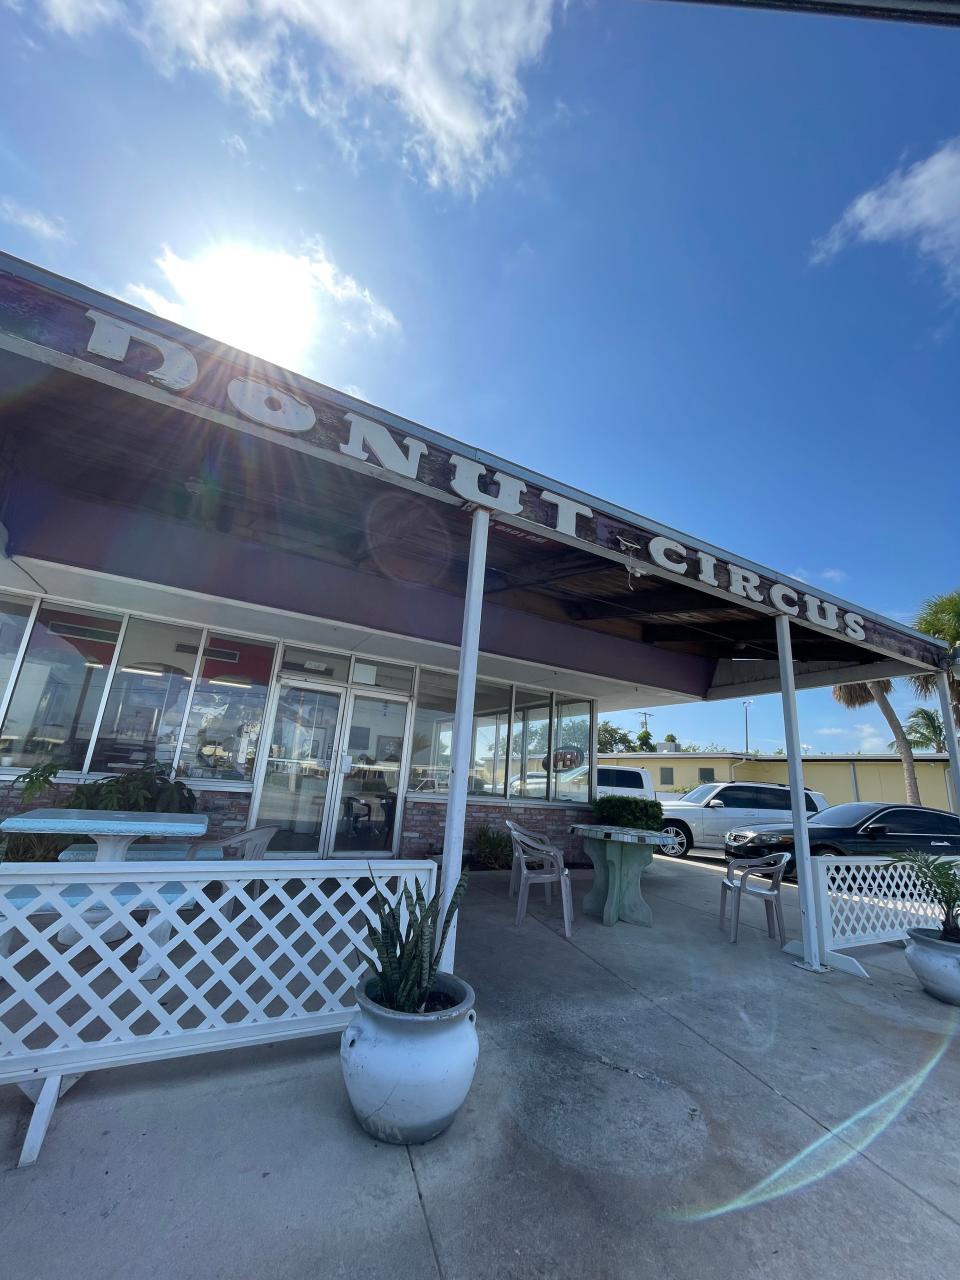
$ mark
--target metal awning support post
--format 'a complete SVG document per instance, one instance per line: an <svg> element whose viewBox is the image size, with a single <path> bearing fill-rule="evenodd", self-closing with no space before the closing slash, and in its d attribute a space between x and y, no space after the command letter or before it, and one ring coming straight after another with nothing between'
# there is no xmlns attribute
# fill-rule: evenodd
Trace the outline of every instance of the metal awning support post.
<svg viewBox="0 0 960 1280"><path fill-rule="evenodd" d="M948 675L946 671L939 671L936 677L936 681L949 760L949 775L952 782L952 793L951 802L955 812L960 813L960 745L958 741L956 726L954 722Z"/></svg>
<svg viewBox="0 0 960 1280"><path fill-rule="evenodd" d="M780 678L794 838L794 845L801 913L801 944L789 943L784 950L802 956L802 966L813 971L821 971L823 967L820 963L815 899L807 822L806 801L803 780L801 749L796 703L796 694L789 617L780 613L776 618L776 629Z"/></svg>
<svg viewBox="0 0 960 1280"><path fill-rule="evenodd" d="M473 514L459 664L445 825L441 877L442 902L441 921L461 873L467 796L472 750L472 728L490 513L485 507L475 507ZM453 971L456 943L457 925L456 918L447 937L440 968L445 971Z"/></svg>

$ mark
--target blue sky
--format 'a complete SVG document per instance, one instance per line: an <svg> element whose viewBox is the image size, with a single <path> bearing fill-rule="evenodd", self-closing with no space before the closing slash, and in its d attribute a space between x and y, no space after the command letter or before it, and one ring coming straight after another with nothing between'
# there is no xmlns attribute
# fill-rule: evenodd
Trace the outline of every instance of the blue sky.
<svg viewBox="0 0 960 1280"><path fill-rule="evenodd" d="M433 426L905 621L928 595L957 587L957 353L960 346L960 31L680 4L520 0L137 0L0 0L0 247L157 310ZM825 691L801 695L801 738L815 750L877 750L890 738L877 712L843 712ZM737 704L657 710L652 729L701 742L742 745L742 708ZM751 745L771 750L783 740L778 699L762 698L751 709ZM914 701L903 687L894 703L905 714Z"/></svg>

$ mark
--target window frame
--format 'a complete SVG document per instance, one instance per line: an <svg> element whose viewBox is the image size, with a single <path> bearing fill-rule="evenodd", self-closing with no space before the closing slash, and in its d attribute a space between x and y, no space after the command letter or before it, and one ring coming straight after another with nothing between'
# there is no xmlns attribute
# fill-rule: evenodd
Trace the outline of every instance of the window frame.
<svg viewBox="0 0 960 1280"><path fill-rule="evenodd" d="M505 795L469 795L468 803L533 804L571 804L594 803L597 793L599 707L597 698L524 680L514 680L478 675L479 680L509 689L509 717ZM120 621L117 639L91 730L91 737L80 769L60 770L53 781L64 784L111 776L102 770L92 771L92 764L130 620L196 628L199 639L171 763L175 775L178 770L206 648L212 634L274 646L264 713L264 725L270 710L271 699L280 677L283 653L287 647L343 656L351 663L345 689L353 689L353 662L357 659L410 667L413 671L410 693L376 689L380 693L393 693L411 707L402 775L403 796L407 791L413 728L422 672L432 671L457 678L457 672L428 662L402 662L325 645L317 645L284 636L201 622L195 618L128 609L117 609L52 593L23 591L4 587L0 591L1 596L30 603L26 623L4 690L0 690L0 725L8 712L40 610L45 606L95 609ZM544 797L511 796L509 792L509 751L516 720L518 687L542 694L548 719L546 784ZM588 801L556 801L553 759L557 706L560 701L585 702L589 709ZM250 793L255 797L263 734L257 744L257 759L251 779L187 779L193 790ZM15 766L0 766L0 781L7 781L25 771ZM418 795L418 799L433 799L446 804L447 793ZM355 686L372 693L375 686Z"/></svg>

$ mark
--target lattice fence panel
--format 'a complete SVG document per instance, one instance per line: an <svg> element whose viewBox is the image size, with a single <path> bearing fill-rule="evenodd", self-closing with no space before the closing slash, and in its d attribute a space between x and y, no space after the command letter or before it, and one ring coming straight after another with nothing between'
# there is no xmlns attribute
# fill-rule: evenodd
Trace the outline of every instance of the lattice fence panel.
<svg viewBox="0 0 960 1280"><path fill-rule="evenodd" d="M840 949L906 938L906 929L914 927L939 927L942 918L917 880L913 869L904 865L892 865L885 857L843 858L815 857L812 861L818 879L824 938L827 949Z"/></svg>
<svg viewBox="0 0 960 1280"><path fill-rule="evenodd" d="M354 990L367 965L367 924L373 919L371 869L380 887L393 899L419 878L428 897L433 891L437 869L432 862L287 861L187 864L88 864L46 868L33 863L0 866L0 1081L22 1080L27 1074L65 1073L118 1062L179 1055L344 1027L352 1015Z"/></svg>

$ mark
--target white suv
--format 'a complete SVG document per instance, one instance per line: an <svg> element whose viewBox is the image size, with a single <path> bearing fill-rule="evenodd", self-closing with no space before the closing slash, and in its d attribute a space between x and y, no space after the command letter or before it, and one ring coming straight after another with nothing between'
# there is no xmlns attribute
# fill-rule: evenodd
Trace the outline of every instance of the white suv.
<svg viewBox="0 0 960 1280"><path fill-rule="evenodd" d="M651 799L656 798L649 770L638 767L615 767L600 765L597 769L597 796L620 795ZM589 766L583 765L570 770L556 772L554 787L555 798L588 803L590 773ZM522 795L528 798L539 798L544 796L546 788L546 773L527 774L525 782L520 777L511 781L510 795Z"/></svg>
<svg viewBox="0 0 960 1280"><path fill-rule="evenodd" d="M723 855L725 835L731 828L749 823L790 821L792 814L789 788L783 784L735 782L721 783L712 782L700 785L676 800L663 801L662 832L671 837L671 844L661 851L669 856L684 858L694 848ZM806 789L806 808L810 815L828 807L826 799L822 794Z"/></svg>

